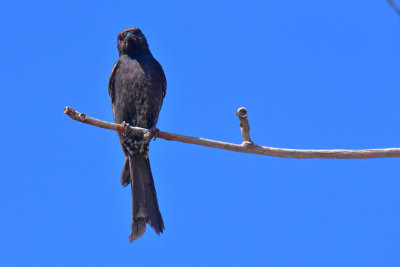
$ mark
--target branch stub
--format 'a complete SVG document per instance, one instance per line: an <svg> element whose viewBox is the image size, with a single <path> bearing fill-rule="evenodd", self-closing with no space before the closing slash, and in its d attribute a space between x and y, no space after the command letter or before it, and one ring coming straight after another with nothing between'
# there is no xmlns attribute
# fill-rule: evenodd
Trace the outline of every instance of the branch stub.
<svg viewBox="0 0 400 267"><path fill-rule="evenodd" d="M253 144L253 141L251 140L249 132L250 128L249 123L247 118L248 114L248 113L245 107L240 107L236 112L237 117L238 115L239 120L239 124L240 126L243 143L242 142L243 145L247 144L248 145L249 143Z"/></svg>

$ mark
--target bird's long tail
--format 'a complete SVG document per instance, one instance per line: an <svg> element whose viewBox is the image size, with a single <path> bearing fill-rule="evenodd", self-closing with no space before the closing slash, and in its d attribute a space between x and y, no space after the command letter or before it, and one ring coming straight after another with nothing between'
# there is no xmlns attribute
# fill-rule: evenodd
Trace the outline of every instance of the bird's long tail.
<svg viewBox="0 0 400 267"><path fill-rule="evenodd" d="M149 224L154 230L158 234L162 233L164 229L164 225L158 204L153 178L149 161L147 154L130 154L129 157L130 177L132 198L132 206L133 210L132 217L132 231L129 237L130 241L131 242L142 236L146 229L146 224Z"/></svg>

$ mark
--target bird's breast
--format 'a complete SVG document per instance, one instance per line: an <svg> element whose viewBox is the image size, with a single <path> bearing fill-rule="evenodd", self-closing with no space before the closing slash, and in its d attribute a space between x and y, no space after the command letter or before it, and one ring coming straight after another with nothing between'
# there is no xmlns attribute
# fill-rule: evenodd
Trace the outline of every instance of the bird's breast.
<svg viewBox="0 0 400 267"><path fill-rule="evenodd" d="M161 107L162 101L163 84L160 80L159 75L154 67L145 60L125 59L120 61L118 68L115 73L116 77L115 82L115 108L119 109L114 114L120 114L114 119L121 121L126 121L137 126L148 128L153 127L157 121L159 111Z"/></svg>

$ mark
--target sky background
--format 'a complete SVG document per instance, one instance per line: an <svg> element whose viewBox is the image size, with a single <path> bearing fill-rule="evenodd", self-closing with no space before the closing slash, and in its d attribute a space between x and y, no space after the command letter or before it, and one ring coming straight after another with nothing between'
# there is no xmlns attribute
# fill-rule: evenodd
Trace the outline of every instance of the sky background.
<svg viewBox="0 0 400 267"><path fill-rule="evenodd" d="M161 210L166 227L165 233L158 237L149 227L143 237L132 244L128 243L131 221L131 189L121 187L119 180L124 158L115 132L79 123L68 118L62 111L65 105L97 118L112 122L112 110L107 90L109 75L117 57L116 34L126 27L140 27L147 37L152 52L165 69L168 87L158 125L160 130L236 143L242 142L235 110L243 105L248 109L252 140L261 145L288 148L319 149L339 148L350 149L400 147L399 71L400 18L386 1L323 1L317 0L245 1L0 1L0 38L2 105L0 208L0 266L7 266L353 266L400 266L400 159L340 160L302 160L275 158L220 150L159 139L151 143L150 158Z"/></svg>

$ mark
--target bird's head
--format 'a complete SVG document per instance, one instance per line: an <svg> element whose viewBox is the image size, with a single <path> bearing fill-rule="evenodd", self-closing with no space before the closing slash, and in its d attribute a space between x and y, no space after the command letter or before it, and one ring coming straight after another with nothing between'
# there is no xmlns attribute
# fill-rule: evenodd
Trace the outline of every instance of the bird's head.
<svg viewBox="0 0 400 267"><path fill-rule="evenodd" d="M139 28L127 28L120 32L117 36L117 46L120 56L124 54L131 55L136 55L149 52L147 41L145 37Z"/></svg>

